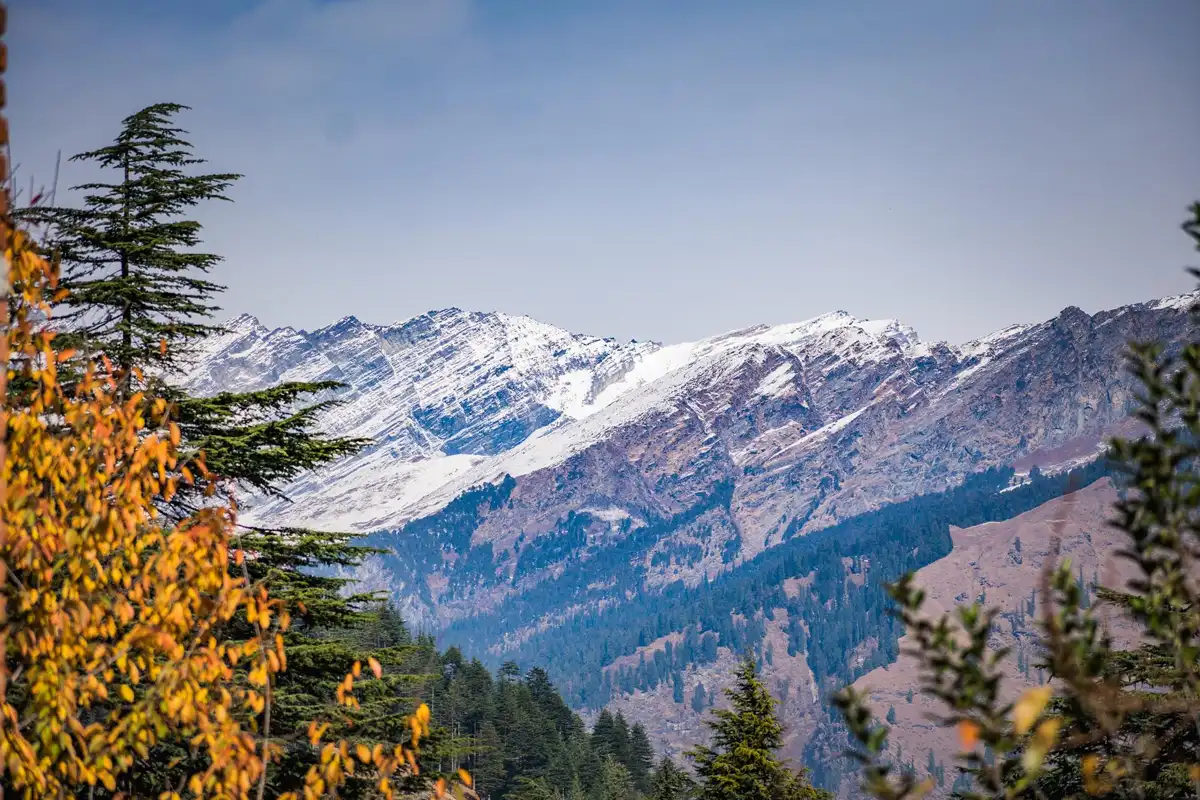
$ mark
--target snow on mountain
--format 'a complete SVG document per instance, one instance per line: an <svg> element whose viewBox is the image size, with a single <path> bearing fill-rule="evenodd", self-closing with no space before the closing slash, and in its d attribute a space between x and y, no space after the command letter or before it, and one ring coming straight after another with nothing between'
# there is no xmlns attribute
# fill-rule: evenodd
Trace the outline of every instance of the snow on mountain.
<svg viewBox="0 0 1200 800"><path fill-rule="evenodd" d="M749 469L776 469L844 434L848 426L893 425L883 418L931 405L953 407L952 399L1034 347L1070 314L1038 325L1014 325L960 346L923 342L913 329L895 320L862 321L841 310L793 324L755 326L688 343L623 342L576 334L526 317L445 309L390 325L368 325L351 316L313 332L284 328L270 330L247 314L225 323L229 332L208 340L185 384L197 393L261 388L282 381L336 380L347 385L335 394L341 402L322 422L329 432L374 440L364 452L303 477L285 490L292 501L249 498L247 517L260 521L365 531L394 528L413 517L431 514L470 487L555 467L623 431L649 430L674 414L694 417L711 432L750 396L796 409L758 425L753 440L730 450L729 458ZM1175 313L1197 298L1193 293L1097 314L1095 326L1104 326L1127 315Z"/></svg>
<svg viewBox="0 0 1200 800"><path fill-rule="evenodd" d="M629 343L572 334L529 318L446 309L387 326L368 325L351 316L311 333L287 328L270 330L246 314L227 323L228 332L207 341L185 383L196 393L258 389L282 381L338 380L347 387L334 393L340 403L323 421L324 429L339 435L371 438L375 443L361 454L306 476L286 490L293 501L249 499L247 517L289 524L319 524L360 530L395 521L408 505L487 456L501 453L565 415L585 413L610 383L620 382L644 354L655 351L658 345Z"/></svg>
<svg viewBox="0 0 1200 800"><path fill-rule="evenodd" d="M290 500L250 498L246 503L248 519L359 530L394 526L415 513L426 513L472 485L508 474L520 475L555 464L597 441L606 431L676 402L694 381L719 381L722 371L757 348L774 347L797 352L828 346L880 353L892 347L914 352L922 346L914 331L894 321L862 322L841 311L795 324L753 327L699 341L663 347L654 343L624 343L576 334L527 318L447 309L388 326L368 325L351 316L311 333L290 328L269 329L247 314L225 323L228 332L207 341L185 383L191 391L252 390L283 381L336 380L347 386L335 394L341 403L322 423L329 432L375 440L364 453L307 476L286 489ZM784 391L787 375L780 371L771 392Z"/></svg>

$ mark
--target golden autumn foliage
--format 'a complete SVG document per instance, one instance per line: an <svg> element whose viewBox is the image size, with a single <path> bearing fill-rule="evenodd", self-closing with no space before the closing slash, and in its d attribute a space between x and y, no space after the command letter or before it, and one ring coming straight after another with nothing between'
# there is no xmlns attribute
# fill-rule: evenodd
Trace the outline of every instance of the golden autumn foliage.
<svg viewBox="0 0 1200 800"><path fill-rule="evenodd" d="M86 374L68 394L57 382L57 366L70 355L55 352L44 324L56 274L21 231L9 234L4 254L9 268L8 382L0 423L7 436L1 505L0 561L4 563L0 631L8 668L0 709L0 786L32 798L75 796L93 786L117 793L122 775L158 743L169 740L188 746L195 769L167 797L264 797L268 771L281 746L270 739L271 692L275 676L288 665L282 634L290 624L286 609L236 568L243 556L231 544L235 510L217 503L176 524L156 512L191 475L178 463L179 430L169 421L165 401L138 395L122 398L109 368ZM417 771L416 748L429 731L430 711L422 705L409 721L411 740L390 746L323 742L324 726L310 725L309 744L321 754L305 780L304 798L332 797L350 775L369 776L383 798L395 796L394 780ZM336 702L353 709L355 681L371 680L357 663L338 687ZM256 635L247 640L229 640L222 634L236 613L253 622ZM454 794L472 797L468 775ZM235 666L245 668L249 680L235 681ZM439 797L449 790L441 781L432 790ZM380 666L370 662L367 669L378 679Z"/></svg>

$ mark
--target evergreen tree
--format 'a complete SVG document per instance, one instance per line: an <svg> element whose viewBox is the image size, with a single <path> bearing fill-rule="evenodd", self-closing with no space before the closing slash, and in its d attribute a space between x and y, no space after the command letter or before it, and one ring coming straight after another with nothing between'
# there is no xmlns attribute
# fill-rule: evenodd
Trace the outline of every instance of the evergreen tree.
<svg viewBox="0 0 1200 800"><path fill-rule="evenodd" d="M477 738L476 749L478 754L472 766L471 773L478 790L488 796L498 796L498 792L503 788L506 772L503 760L503 743L495 723L491 718L481 724Z"/></svg>
<svg viewBox="0 0 1200 800"><path fill-rule="evenodd" d="M630 726L622 713L618 711L614 716L614 722L612 740L612 754L617 762L630 769L631 742Z"/></svg>
<svg viewBox="0 0 1200 800"><path fill-rule="evenodd" d="M694 712L698 713L702 713L706 707L706 696L704 687L702 683L698 682L694 690L691 705Z"/></svg>
<svg viewBox="0 0 1200 800"><path fill-rule="evenodd" d="M83 208L34 207L25 213L34 222L48 225L62 268L60 287L68 292L54 316L67 330L62 343L89 353L104 353L129 381L132 368L148 368L156 372L179 372L191 344L220 330L205 321L217 308L210 298L224 288L203 277L221 260L217 255L198 252L201 225L180 217L191 208L209 200L228 200L224 192L241 176L233 173L189 174L191 168L202 163L171 119L187 107L165 102L145 108L123 120L121 131L112 144L73 156L71 161L89 162L104 171L117 173L113 182L91 182L72 188L85 193Z"/></svg>
<svg viewBox="0 0 1200 800"><path fill-rule="evenodd" d="M687 773L679 768L669 757L665 757L659 762L652 779L652 783L649 795L650 800L691 800L697 788L695 783Z"/></svg>
<svg viewBox="0 0 1200 800"><path fill-rule="evenodd" d="M517 779L515 788L506 794L506 800L559 800L559 797L546 779L521 776Z"/></svg>
<svg viewBox="0 0 1200 800"><path fill-rule="evenodd" d="M782 746L784 729L775 714L775 702L759 679L754 661L746 657L738 670L734 688L726 691L733 708L713 711L714 719L707 723L714 733L713 747L699 746L689 752L701 781L699 800L779 800L783 798L802 797L811 791L816 798L824 794L811 788L803 778L792 773L776 756L776 751Z"/></svg>
<svg viewBox="0 0 1200 800"><path fill-rule="evenodd" d="M61 287L67 290L53 314L68 330L55 343L78 351L78 361L107 357L122 392L142 391L149 401L160 397L172 403L189 469L200 476L195 459L200 456L213 477L184 486L165 511L181 518L203 504L214 489L224 501L234 489L280 496L282 486L303 472L360 449L364 441L323 436L315 430L316 418L330 402L303 403L308 396L338 388L335 383L292 383L254 392L195 399L173 386L198 341L221 330L208 319L217 308L212 298L223 289L206 277L221 257L199 251L201 224L185 217L188 211L208 200L221 200L238 175L230 173L190 174L202 162L172 120L185 106L159 103L129 116L112 144L74 157L116 177L75 187L85 193L81 208L34 207L26 213L33 222L46 225L62 267ZM242 529L233 544L252 555L236 569L252 582L266 582L272 595L287 603L295 622L285 637L290 663L272 688L271 734L286 743L283 761L272 776L271 789L295 788L315 753L294 743L303 739L308 719L348 719L325 701L354 662L366 663L375 646L361 636L385 611L371 608L371 597L344 596L344 583L320 568L352 566L373 550L354 544L354 536L301 530ZM132 794L156 796L173 784L188 749L181 743L160 745L133 773ZM397 724L407 680L397 673L373 688L354 718L373 721L374 730ZM403 643L384 644L377 659L392 673ZM231 623L229 635L251 636L254 628L242 615ZM83 363L64 364L67 374Z"/></svg>
<svg viewBox="0 0 1200 800"><path fill-rule="evenodd" d="M654 751L645 729L639 722L631 727L630 736L628 768L635 787L640 792L645 793L649 791L651 772L654 766Z"/></svg>
<svg viewBox="0 0 1200 800"><path fill-rule="evenodd" d="M592 748L601 756L616 756L617 752L616 735L616 721L612 712L605 708L600 713L593 727L592 736Z"/></svg>
<svg viewBox="0 0 1200 800"><path fill-rule="evenodd" d="M896 715L895 711L894 706L889 706L888 713L887 711L886 719L889 724L894 724L896 719Z"/></svg>
<svg viewBox="0 0 1200 800"><path fill-rule="evenodd" d="M605 756L602 762L599 781L590 794L590 800L634 800L634 789L629 772L624 766L611 756Z"/></svg>

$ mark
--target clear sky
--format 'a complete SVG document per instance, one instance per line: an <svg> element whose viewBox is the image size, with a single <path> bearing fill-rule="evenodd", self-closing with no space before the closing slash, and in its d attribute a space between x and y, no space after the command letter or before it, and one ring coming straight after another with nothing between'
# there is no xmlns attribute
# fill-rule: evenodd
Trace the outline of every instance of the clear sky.
<svg viewBox="0 0 1200 800"><path fill-rule="evenodd" d="M1091 311L1192 289L1183 267L1200 261L1179 229L1187 203L1200 198L1200 5L1196 0L737 0L10 0L10 116L19 180L50 178L58 148L67 155L108 143L123 116L156 101L193 105L181 120L213 170L244 172L230 203L202 210L207 248L227 258L215 277L230 287L222 302L228 314L249 311L268 324L315 328L349 314L381 324L447 306L525 314L587 334L679 341L756 323L794 321L839 308L869 318L897 317L931 339L965 340L1012 322L1046 319L1068 304ZM92 176L64 163L60 187Z"/></svg>

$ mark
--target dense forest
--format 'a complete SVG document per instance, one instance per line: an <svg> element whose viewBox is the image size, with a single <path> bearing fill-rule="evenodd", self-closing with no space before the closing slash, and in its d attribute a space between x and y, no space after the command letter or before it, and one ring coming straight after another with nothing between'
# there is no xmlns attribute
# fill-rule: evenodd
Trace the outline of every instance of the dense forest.
<svg viewBox="0 0 1200 800"><path fill-rule="evenodd" d="M432 636L411 633L394 608L381 604L355 628L325 632L329 642L349 641L373 651L385 662L385 677L396 677L393 714L399 716L425 702L432 712L433 730L421 753L422 774L429 780L454 776L460 768L468 770L483 797L529 800L552 797L552 790L562 786L572 798L633 798L649 792L655 769L654 752L644 729L606 711L599 714L590 730L562 698L543 669L535 667L523 673L512 663L503 664L494 674L477 659L466 659L457 647L439 651Z"/></svg>
<svg viewBox="0 0 1200 800"><path fill-rule="evenodd" d="M464 763L501 792L536 791L540 779L561 787L577 780L584 796L594 788L598 766L607 751L629 774L634 786L645 787L643 764L621 759L622 749L595 745L570 707L600 709L616 694L671 684L673 699L702 714L712 708L717 698L700 687L685 696L683 674L691 667L715 662L719 647L751 655L760 663L771 656L762 646L765 622L781 610L788 611L789 655L803 653L820 685L829 693L871 669L895 660L902 623L887 611L893 607L885 584L949 553L950 528L1009 518L1110 474L1111 466L1104 459L1065 474L1045 475L1033 470L1028 480L1012 488L1013 469L993 469L974 475L952 490L917 497L853 518L808 536L796 537L699 586L675 584L660 592L638 590L633 600L538 632L501 658L481 647L489 632L509 629L515 619L529 620L579 585L583 577L567 570L556 580L539 584L494 613L455 624L438 636L451 647L439 658L429 637L421 637L420 668L439 676L421 683L416 694L430 703L439 726L436 765L447 770ZM812 740L806 758L819 784L834 786L849 767L839 755L850 740L844 728L830 712ZM497 485L481 487L459 498L445 513L414 525L429 542L445 541L455 522L472 521L477 504L503 503L515 483L509 477ZM630 531L630 544L616 553L604 552L617 576L624 567L632 581L639 538L657 533L649 526ZM522 553L521 560L579 545L576 519L566 519L559 535ZM631 666L604 670L609 663L675 631L684 634ZM855 666L844 655L871 638L880 644ZM786 578L808 578L806 591L790 598L783 589ZM693 513L726 499L718 492L699 501ZM541 741L536 760L516 741ZM606 710L598 717L598 731L606 731L612 717ZM629 734L640 742L646 733L635 727ZM526 755L505 755L511 743ZM464 662L463 650L484 659ZM586 572L593 575L597 564L588 562ZM615 729L630 729L619 718ZM564 688L561 698L551 681Z"/></svg>
<svg viewBox="0 0 1200 800"><path fill-rule="evenodd" d="M679 521L634 528L619 546L590 553L591 558L568 563L559 576L528 588L493 612L457 622L441 634L444 641L482 654L495 633L533 623L548 610L586 597L586 587L596 574L611 575L615 583L605 591L633 598L593 614L582 614L534 633L502 657L519 663L544 666L573 706L600 708L618 691L644 690L668 681L678 684L681 672L716 659L718 646L763 657L761 645L765 622L780 608L788 611L790 654L803 653L819 682L830 688L894 659L899 627L889 614L885 583L948 554L950 546L949 527L1007 519L1109 474L1109 466L1102 460L1068 473L1048 476L1034 470L1027 482L1009 489L1014 470L999 467L972 476L952 490L916 497L852 518L808 536L795 537L696 587L677 582L660 591L646 590L639 579L643 546ZM453 521L474 516L463 511L481 503L500 503L512 488L512 478L498 485L480 488L459 498L450 514L420 520L421 533L440 524L442 532L454 529ZM602 668L667 634L682 632L682 640L656 650L653 657L615 671ZM565 519L558 532L522 553L545 554L570 541L578 517ZM844 655L871 637L882 643L853 673ZM714 504L728 502L728 487L719 487L685 513L698 515ZM791 599L782 588L787 578L809 578L807 591ZM861 585L846 581L851 573L863 573Z"/></svg>

